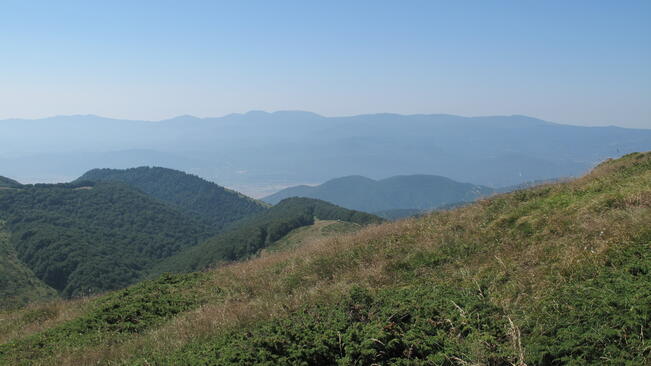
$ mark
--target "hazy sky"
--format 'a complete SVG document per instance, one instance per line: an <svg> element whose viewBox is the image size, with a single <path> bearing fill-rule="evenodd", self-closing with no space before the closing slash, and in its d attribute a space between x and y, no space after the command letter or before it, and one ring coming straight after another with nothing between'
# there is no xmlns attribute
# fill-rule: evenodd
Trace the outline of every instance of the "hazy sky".
<svg viewBox="0 0 651 366"><path fill-rule="evenodd" d="M523 114L558 122L587 125L614 125L651 128L651 0L471 1L276 1L54 1L4 0L0 2L0 118L32 118L64 114L97 114L110 117L155 120L182 114L213 116L258 109L271 111L293 109L307 110L330 116L382 112L409 113L445 113L467 115Z"/></svg>

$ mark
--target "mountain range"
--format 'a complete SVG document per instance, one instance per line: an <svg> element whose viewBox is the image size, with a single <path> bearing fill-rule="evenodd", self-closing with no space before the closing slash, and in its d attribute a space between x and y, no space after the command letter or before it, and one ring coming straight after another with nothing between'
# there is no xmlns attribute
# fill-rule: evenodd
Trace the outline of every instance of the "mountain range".
<svg viewBox="0 0 651 366"><path fill-rule="evenodd" d="M444 177L429 175L394 176L379 181L360 176L351 176L334 179L317 186L308 186L304 185L287 188L262 199L263 201L274 204L288 197L306 197L315 198L331 202L346 208L375 213L380 212L410 209L414 212L431 210L446 205L473 201L478 198L487 196L495 192L493 188L466 183L460 183Z"/></svg>
<svg viewBox="0 0 651 366"><path fill-rule="evenodd" d="M450 115L412 115L378 114L343 117L326 117L307 112L291 111L270 113L255 111L244 114L234 114L218 118L200 118L185 116L154 122L109 119L90 115L62 116L36 120L0 120L0 164L3 174L24 182L67 182L94 168L128 168L136 166L163 166L188 172L257 197L265 196L285 187L323 182L336 177L359 175L379 179L397 175L426 174L443 176L456 180L495 188L537 180L581 175L604 159L651 148L651 130L610 127L582 127L558 124L524 116L463 117Z"/></svg>

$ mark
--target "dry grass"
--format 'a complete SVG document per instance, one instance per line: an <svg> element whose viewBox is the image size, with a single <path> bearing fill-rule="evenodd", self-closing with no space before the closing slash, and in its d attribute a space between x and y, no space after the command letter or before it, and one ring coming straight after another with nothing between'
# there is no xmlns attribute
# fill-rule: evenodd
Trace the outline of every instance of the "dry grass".
<svg viewBox="0 0 651 366"><path fill-rule="evenodd" d="M381 240L409 228L414 222L403 221L379 226L370 227L354 234L319 240L310 243L293 251L272 253L250 261L229 265L212 271L210 280L203 285L203 291L214 291L219 287L219 301L211 302L176 318L161 327L131 338L126 343L106 344L74 351L66 350L52 357L51 364L64 365L93 365L102 362L128 362L129 356L142 354L142 350L152 353L164 354L175 350L187 343L262 320L284 315L302 305L335 301L341 294L349 290L352 285L365 282L374 284L391 282L378 260L369 260L340 270L335 278L323 279L308 273L305 269L323 259L340 255L352 246L363 245L368 242ZM288 291L286 278L306 272L303 284Z"/></svg>
<svg viewBox="0 0 651 366"><path fill-rule="evenodd" d="M0 312L0 344L6 343L32 335L46 330L73 319L84 313L87 306L94 298L82 298L73 300L62 300L60 299L48 302L35 304L31 304L19 310L12 311Z"/></svg>

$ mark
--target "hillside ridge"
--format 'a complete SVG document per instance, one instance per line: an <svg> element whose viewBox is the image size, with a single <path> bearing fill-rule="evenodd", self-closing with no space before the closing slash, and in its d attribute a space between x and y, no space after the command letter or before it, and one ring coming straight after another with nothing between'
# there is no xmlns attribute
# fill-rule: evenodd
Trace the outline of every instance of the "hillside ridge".
<svg viewBox="0 0 651 366"><path fill-rule="evenodd" d="M206 219L211 226L218 230L230 223L265 209L265 204L237 192L208 181L197 176L173 169L158 167L138 167L126 169L94 169L87 172L76 180L78 181L121 182L136 188L153 197L173 205L187 212Z"/></svg>
<svg viewBox="0 0 651 366"><path fill-rule="evenodd" d="M18 182L12 179L2 176L0 176L0 188L16 188L21 186L22 185Z"/></svg>

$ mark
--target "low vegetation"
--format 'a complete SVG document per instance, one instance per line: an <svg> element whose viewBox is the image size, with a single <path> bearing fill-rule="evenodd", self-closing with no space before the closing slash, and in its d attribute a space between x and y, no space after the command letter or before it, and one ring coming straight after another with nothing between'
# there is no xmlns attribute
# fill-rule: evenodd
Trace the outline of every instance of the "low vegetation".
<svg viewBox="0 0 651 366"><path fill-rule="evenodd" d="M345 221L335 220L322 220L316 219L312 225L298 228L293 230L279 240L275 242L264 250L266 252L273 252L294 249L312 241L325 238L336 235L355 232L364 227L362 225Z"/></svg>
<svg viewBox="0 0 651 366"><path fill-rule="evenodd" d="M316 239L292 250L280 251L197 274L168 275L70 307L80 309L72 319L58 320L29 332L14 332L0 344L0 363L75 365L91 364L130 365L178 364L197 365L285 364L396 365L547 365L576 364L644 365L651 361L651 153L637 153L603 163L583 178L564 183L550 184L491 198L453 210L436 212L420 218L370 226L352 234ZM2 314L0 318L23 319L24 329L31 329L28 315L48 307L44 305Z"/></svg>
<svg viewBox="0 0 651 366"><path fill-rule="evenodd" d="M374 212L374 214L388 220L398 220L411 217L415 217L420 216L427 213L427 211L416 209L394 209L390 210L387 210Z"/></svg>

